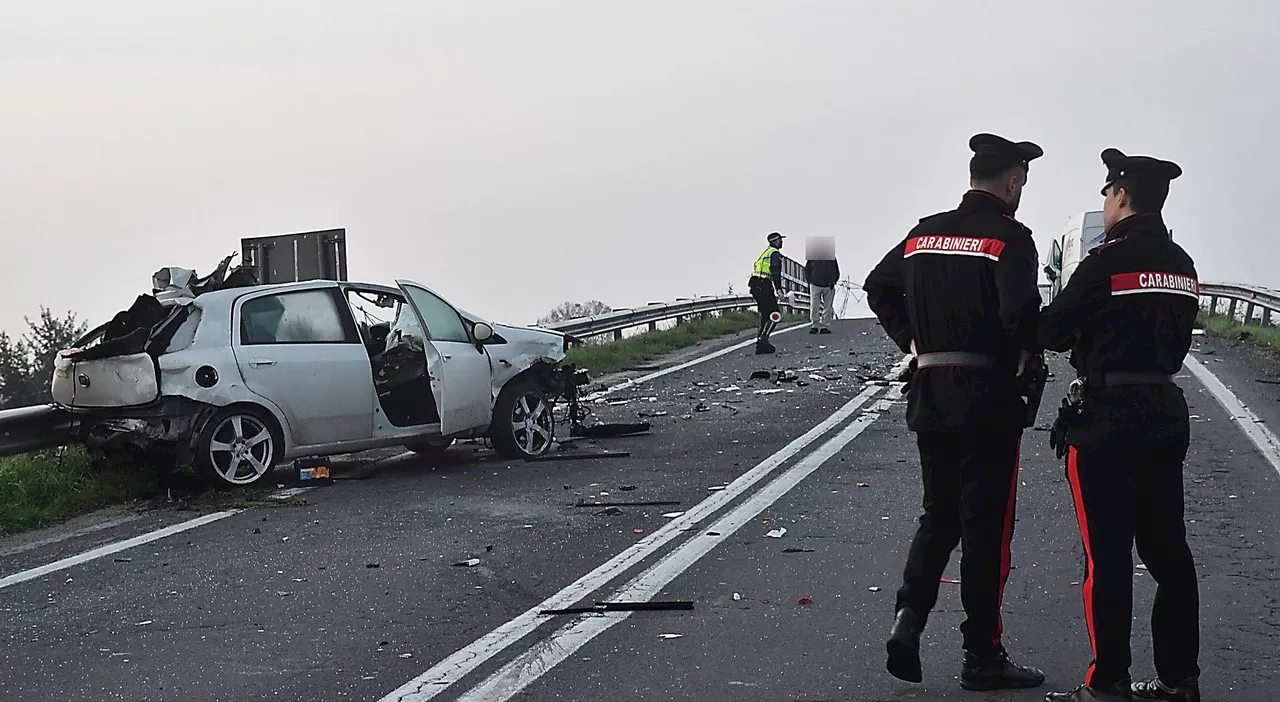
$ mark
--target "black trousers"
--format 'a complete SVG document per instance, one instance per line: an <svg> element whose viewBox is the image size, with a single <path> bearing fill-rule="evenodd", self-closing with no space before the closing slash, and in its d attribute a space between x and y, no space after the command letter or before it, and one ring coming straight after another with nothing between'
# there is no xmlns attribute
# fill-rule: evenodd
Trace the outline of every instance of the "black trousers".
<svg viewBox="0 0 1280 702"><path fill-rule="evenodd" d="M1131 660L1130 642L1134 572L1133 545L1157 586L1151 621L1155 668L1160 678L1169 684L1199 679L1198 578L1184 527L1183 465L1189 444L1185 437L1161 443L1115 437L1108 441L1087 447L1069 446L1067 470L1084 548L1086 569L1083 585L1084 610L1094 657L1085 676L1088 684L1097 688L1128 679Z"/></svg>
<svg viewBox="0 0 1280 702"><path fill-rule="evenodd" d="M762 278L752 277L749 283L749 292L757 304L761 318L757 342L761 344L768 343L770 336L777 326L778 322L774 317L781 312L771 281Z"/></svg>
<svg viewBox="0 0 1280 702"><path fill-rule="evenodd" d="M909 607L925 622L937 599L943 572L956 545L962 545L960 594L967 617L961 628L965 650L982 657L1001 649L1003 627L1000 611L1011 562L1021 431L1016 429L984 431L948 432L917 432L922 467L924 512L912 541L894 611Z"/></svg>

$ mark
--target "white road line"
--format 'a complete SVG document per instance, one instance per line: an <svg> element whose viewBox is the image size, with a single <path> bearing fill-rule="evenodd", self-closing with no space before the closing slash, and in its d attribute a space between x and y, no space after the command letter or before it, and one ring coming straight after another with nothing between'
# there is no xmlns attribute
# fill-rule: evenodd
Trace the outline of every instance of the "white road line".
<svg viewBox="0 0 1280 702"><path fill-rule="evenodd" d="M234 509L209 514L122 541L106 545L66 558L48 564L0 578L0 590L44 575L68 568L147 543L208 524L236 514L244 510Z"/></svg>
<svg viewBox="0 0 1280 702"><path fill-rule="evenodd" d="M713 514L765 477L784 462L846 420L880 391L881 387L871 386L827 418L718 492L709 497L557 593L444 659L430 669L384 697L378 702L418 702L431 699L499 653L534 631L547 619L539 611L569 607L652 554L668 542ZM908 355L885 376L891 379L899 376L911 360Z"/></svg>
<svg viewBox="0 0 1280 702"><path fill-rule="evenodd" d="M1189 354L1183 363L1211 393L1257 448L1265 460L1280 474L1280 440L1263 424L1261 419L1244 405L1232 391L1197 359Z"/></svg>
<svg viewBox="0 0 1280 702"><path fill-rule="evenodd" d="M581 402L589 402L604 397L620 390L626 389L694 366L720 357L755 344L756 340L753 338L700 357L684 363L624 382L581 398ZM807 324L798 324L798 325L773 332L775 336L788 333L810 326Z"/></svg>
<svg viewBox="0 0 1280 702"><path fill-rule="evenodd" d="M901 387L894 387L885 398L879 401L837 435L786 471L707 529L721 534L714 538L695 536L613 594L610 601L647 601L695 563L774 503L835 455L870 425L901 396ZM542 640L471 690L457 698L457 702L503 702L520 692L574 653L596 636L625 619L630 611L600 615L584 615Z"/></svg>

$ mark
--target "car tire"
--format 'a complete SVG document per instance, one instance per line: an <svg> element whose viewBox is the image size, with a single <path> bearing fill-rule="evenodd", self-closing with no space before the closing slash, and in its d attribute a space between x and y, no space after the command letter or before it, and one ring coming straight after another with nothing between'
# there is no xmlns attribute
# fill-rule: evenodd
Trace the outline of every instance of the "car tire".
<svg viewBox="0 0 1280 702"><path fill-rule="evenodd" d="M449 448L454 444L454 439L445 439L431 439L421 440L403 445L408 450L420 455L427 456L440 456Z"/></svg>
<svg viewBox="0 0 1280 702"><path fill-rule="evenodd" d="M504 458L513 459L533 458L546 454L554 442L555 419L552 405L545 391L530 380L517 380L504 387L495 403L489 437L497 453Z"/></svg>
<svg viewBox="0 0 1280 702"><path fill-rule="evenodd" d="M280 431L274 417L264 410L248 405L238 405L219 410L202 428L195 447L194 464L200 477L218 487L227 488L258 485L268 480L275 464L283 455L283 442Z"/></svg>

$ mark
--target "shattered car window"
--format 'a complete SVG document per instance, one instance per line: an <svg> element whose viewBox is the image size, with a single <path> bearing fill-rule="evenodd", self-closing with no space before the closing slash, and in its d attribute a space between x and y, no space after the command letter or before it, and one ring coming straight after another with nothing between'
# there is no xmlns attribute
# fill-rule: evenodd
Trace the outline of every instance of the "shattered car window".
<svg viewBox="0 0 1280 702"><path fill-rule="evenodd" d="M288 343L331 343L348 341L347 330L333 296L326 290L312 290L260 297L244 302L241 308L241 340L244 345Z"/></svg>
<svg viewBox="0 0 1280 702"><path fill-rule="evenodd" d="M422 315L432 340L469 343L470 338L456 310L436 296L421 288L406 286L407 291L414 305Z"/></svg>

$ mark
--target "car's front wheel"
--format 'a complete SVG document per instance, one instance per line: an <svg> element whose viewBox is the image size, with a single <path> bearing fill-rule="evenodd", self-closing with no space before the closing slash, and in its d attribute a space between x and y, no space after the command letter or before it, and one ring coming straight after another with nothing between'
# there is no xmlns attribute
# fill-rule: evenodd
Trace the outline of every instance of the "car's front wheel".
<svg viewBox="0 0 1280 702"><path fill-rule="evenodd" d="M499 395L495 403L490 438L496 451L505 458L531 458L543 455L549 451L554 441L555 421L552 404L544 391L531 381L521 380L508 384Z"/></svg>
<svg viewBox="0 0 1280 702"><path fill-rule="evenodd" d="M283 444L273 418L263 410L248 406L235 406L219 410L204 426L196 443L195 466L203 478L223 487L241 487L259 484L268 478L275 463L283 453Z"/></svg>

